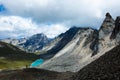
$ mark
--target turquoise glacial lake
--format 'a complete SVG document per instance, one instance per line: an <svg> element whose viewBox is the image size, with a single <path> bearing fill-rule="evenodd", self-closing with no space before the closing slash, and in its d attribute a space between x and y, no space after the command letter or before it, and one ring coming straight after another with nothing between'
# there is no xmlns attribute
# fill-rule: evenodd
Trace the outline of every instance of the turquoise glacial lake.
<svg viewBox="0 0 120 80"><path fill-rule="evenodd" d="M40 65L43 64L44 60L42 59L37 59L37 60L33 62L30 66L31 67L35 67Z"/></svg>

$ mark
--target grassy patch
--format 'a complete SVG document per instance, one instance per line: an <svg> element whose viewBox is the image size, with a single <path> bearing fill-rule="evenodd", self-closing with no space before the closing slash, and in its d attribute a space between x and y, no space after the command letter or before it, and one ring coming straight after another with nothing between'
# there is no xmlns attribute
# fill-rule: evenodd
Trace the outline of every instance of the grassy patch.
<svg viewBox="0 0 120 80"><path fill-rule="evenodd" d="M34 61L30 60L15 60L15 61L7 59L0 59L0 69L14 69L23 68L27 66L31 66L29 65Z"/></svg>

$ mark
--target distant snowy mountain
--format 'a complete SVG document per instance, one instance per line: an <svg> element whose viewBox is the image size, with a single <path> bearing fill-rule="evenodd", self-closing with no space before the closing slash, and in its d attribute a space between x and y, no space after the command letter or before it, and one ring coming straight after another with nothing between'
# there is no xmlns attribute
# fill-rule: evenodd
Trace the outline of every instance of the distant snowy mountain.
<svg viewBox="0 0 120 80"><path fill-rule="evenodd" d="M13 45L25 44L24 43L26 42L27 38L22 38L18 39L12 38L8 38L0 40L3 42L9 43Z"/></svg>
<svg viewBox="0 0 120 80"><path fill-rule="evenodd" d="M24 38L16 39L9 38L1 40L3 42L9 43L16 46L25 51L30 52L39 52L45 45L49 43L51 39L47 38L47 36L42 33L38 34L36 34L28 38Z"/></svg>
<svg viewBox="0 0 120 80"><path fill-rule="evenodd" d="M27 50L25 51L34 52L38 52L46 45L51 41L49 40L51 39L47 38L47 36L42 33L40 34L36 34L28 38L24 44L19 44L23 46L23 49Z"/></svg>

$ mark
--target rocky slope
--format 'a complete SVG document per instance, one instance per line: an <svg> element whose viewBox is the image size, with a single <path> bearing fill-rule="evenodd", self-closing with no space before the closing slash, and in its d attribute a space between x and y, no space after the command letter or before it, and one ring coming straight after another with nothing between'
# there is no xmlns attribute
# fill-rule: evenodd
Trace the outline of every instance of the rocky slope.
<svg viewBox="0 0 120 80"><path fill-rule="evenodd" d="M53 43L52 41L50 45L47 45L52 48L48 50L47 53L47 54L40 55L42 56L40 57L46 59L47 58L48 59L52 57L66 46L73 38L79 30L79 28L74 27L70 29L64 33L63 33L60 35L54 40L53 39Z"/></svg>
<svg viewBox="0 0 120 80"><path fill-rule="evenodd" d="M93 62L90 64L86 66L78 72L72 77L74 78L68 80L120 80L120 75L119 77L120 73L120 45L116 47L105 54L98 59Z"/></svg>
<svg viewBox="0 0 120 80"><path fill-rule="evenodd" d="M16 46L21 49L28 52L39 52L44 46L50 42L50 39L47 38L47 36L41 33L40 34L36 34L28 38L12 39L11 38L0 40L3 42L9 43Z"/></svg>
<svg viewBox="0 0 120 80"><path fill-rule="evenodd" d="M99 38L97 38L98 34L98 31L91 28L80 28L74 27L72 28L65 33L64 32L64 37L62 38L58 44L49 51L48 50L47 56L48 54L52 55L51 54L55 55L55 56L41 65L40 68L41 68L57 71L77 71L81 68L80 65L85 64L88 57L92 57L90 56L94 54L98 50L93 48L97 45L94 44L98 41L95 41Z"/></svg>
<svg viewBox="0 0 120 80"><path fill-rule="evenodd" d="M48 60L38 67L41 68L56 71L62 72L67 71L77 72L78 71L86 65L90 63L95 60L101 56L106 52L110 50L115 47L119 43L120 39L119 30L117 33L115 38L112 38L112 34L116 32L116 28L118 29L117 25L119 25L118 17L115 22L112 17L109 13L106 13L106 16L102 24L100 29L98 30L97 30L90 28L80 28L74 27L67 31L66 33L62 34L62 37L60 41L58 41L54 47L47 51L49 52L43 56L40 56L43 58L47 56L47 58L52 58Z"/></svg>

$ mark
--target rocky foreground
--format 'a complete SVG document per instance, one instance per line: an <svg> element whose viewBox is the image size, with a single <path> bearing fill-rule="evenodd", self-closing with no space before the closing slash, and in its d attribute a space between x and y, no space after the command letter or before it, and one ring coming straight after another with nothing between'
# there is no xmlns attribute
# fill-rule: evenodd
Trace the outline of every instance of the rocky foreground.
<svg viewBox="0 0 120 80"><path fill-rule="evenodd" d="M116 47L102 56L100 58L88 65L82 69L77 73L76 74L71 80L120 80L120 45Z"/></svg>
<svg viewBox="0 0 120 80"><path fill-rule="evenodd" d="M0 80L65 80L70 79L68 78L74 74L70 72L61 73L52 71L50 71L44 70L32 68L30 70L29 68L27 69L20 70L6 71L0 72Z"/></svg>
<svg viewBox="0 0 120 80"><path fill-rule="evenodd" d="M116 47L105 54L93 62L86 66L78 72L74 73L68 72L63 72L65 73L51 71L38 69L32 69L34 68L28 69L18 70L8 71L4 71L0 72L0 80L120 80L120 75L119 77L120 73L120 45Z"/></svg>

